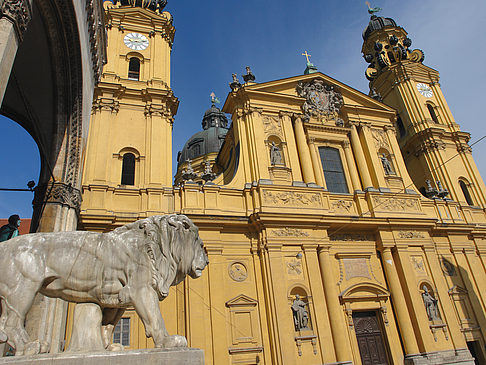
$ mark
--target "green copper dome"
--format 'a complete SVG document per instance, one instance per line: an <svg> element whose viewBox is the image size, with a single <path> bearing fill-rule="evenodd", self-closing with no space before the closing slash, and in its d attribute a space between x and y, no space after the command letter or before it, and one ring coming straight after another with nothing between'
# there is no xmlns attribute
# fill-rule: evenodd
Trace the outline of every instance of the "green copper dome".
<svg viewBox="0 0 486 365"><path fill-rule="evenodd" d="M212 104L211 108L205 112L202 122L203 130L195 134L187 141L182 150L178 155L178 165L179 165L190 159L191 160L207 154L219 151L228 131L228 120L226 116L219 108Z"/></svg>

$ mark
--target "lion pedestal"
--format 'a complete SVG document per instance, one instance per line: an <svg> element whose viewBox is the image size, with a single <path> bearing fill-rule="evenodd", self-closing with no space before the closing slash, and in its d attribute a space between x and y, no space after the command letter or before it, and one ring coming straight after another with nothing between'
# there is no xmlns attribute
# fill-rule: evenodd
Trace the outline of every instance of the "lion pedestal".
<svg viewBox="0 0 486 365"><path fill-rule="evenodd" d="M203 351L199 349L185 348L172 349L154 349L134 350L118 352L112 352L76 353L44 354L33 356L21 356L0 358L0 364L23 365L87 365L132 365L136 364L151 365L204 365L204 358Z"/></svg>

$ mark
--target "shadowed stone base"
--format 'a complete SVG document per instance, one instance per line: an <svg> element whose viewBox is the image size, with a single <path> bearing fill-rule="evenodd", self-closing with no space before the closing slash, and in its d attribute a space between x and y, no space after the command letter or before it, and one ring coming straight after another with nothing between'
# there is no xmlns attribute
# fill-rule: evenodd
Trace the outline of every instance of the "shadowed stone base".
<svg viewBox="0 0 486 365"><path fill-rule="evenodd" d="M406 355L404 363L406 365L444 365L448 364L475 365L474 360L470 353L468 349L456 349L458 350L453 350L433 352L418 354L410 355Z"/></svg>
<svg viewBox="0 0 486 365"><path fill-rule="evenodd" d="M83 364L96 365L131 365L135 364L154 365L204 365L204 355L203 350L188 348L177 349L152 349L134 350L115 352L76 353L47 354L32 356L25 356L0 358L0 364L25 365L79 365Z"/></svg>

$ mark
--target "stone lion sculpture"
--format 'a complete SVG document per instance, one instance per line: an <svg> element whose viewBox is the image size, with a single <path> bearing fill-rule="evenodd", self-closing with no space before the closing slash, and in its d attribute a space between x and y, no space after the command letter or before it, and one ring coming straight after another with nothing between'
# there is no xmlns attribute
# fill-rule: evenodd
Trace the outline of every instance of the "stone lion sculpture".
<svg viewBox="0 0 486 365"><path fill-rule="evenodd" d="M32 305L37 291L47 296L77 303L91 303L76 306L92 308L74 322L73 338L77 330L79 337L99 338L101 349L108 348L114 327L127 307L133 306L144 324L147 337L152 337L156 347L170 347L187 346L187 340L182 336L168 334L159 308L159 301L167 297L170 287L179 283L188 275L195 279L200 276L208 261L198 229L188 217L174 214L165 216L154 216L125 225L107 233L98 233L86 231L29 234L14 238L0 245L0 296L2 312L0 319L0 342L7 342L16 349L16 355L39 353L43 350L39 341L31 342L24 326L25 317ZM82 342L87 339L71 339L75 341Z"/></svg>

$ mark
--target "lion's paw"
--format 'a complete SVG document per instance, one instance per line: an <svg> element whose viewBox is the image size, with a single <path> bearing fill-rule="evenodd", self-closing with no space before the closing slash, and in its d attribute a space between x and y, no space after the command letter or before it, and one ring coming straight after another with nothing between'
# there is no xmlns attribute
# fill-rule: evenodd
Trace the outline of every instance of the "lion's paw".
<svg viewBox="0 0 486 365"><path fill-rule="evenodd" d="M187 347L187 341L185 337L184 336L176 335L172 335L174 336L169 336L165 338L163 345L163 347L167 348L180 347Z"/></svg>
<svg viewBox="0 0 486 365"><path fill-rule="evenodd" d="M36 340L25 344L23 355L27 356L40 354L41 353L47 353L48 351L49 345L48 343L43 341Z"/></svg>
<svg viewBox="0 0 486 365"><path fill-rule="evenodd" d="M125 349L124 346L118 343L112 343L105 349L109 351L116 352L123 351Z"/></svg>

